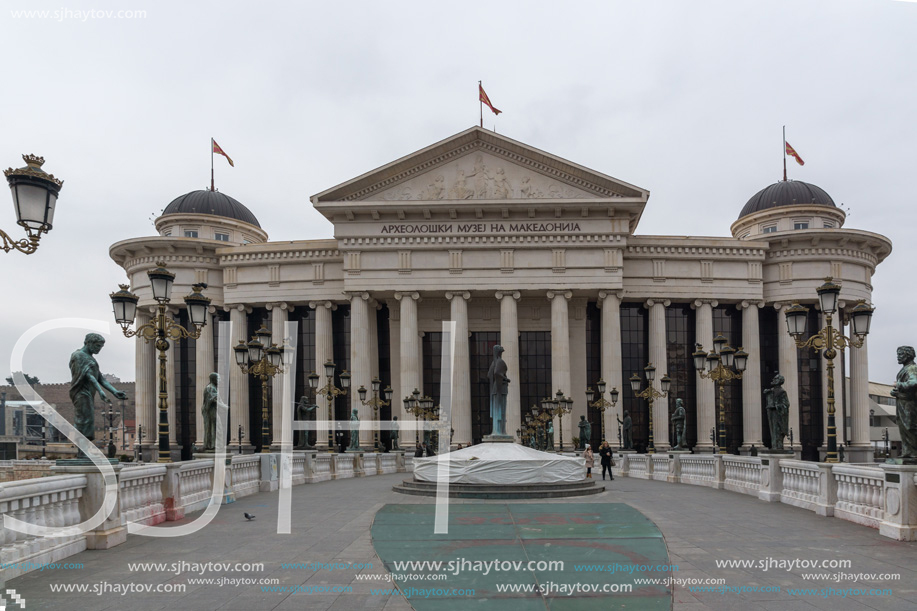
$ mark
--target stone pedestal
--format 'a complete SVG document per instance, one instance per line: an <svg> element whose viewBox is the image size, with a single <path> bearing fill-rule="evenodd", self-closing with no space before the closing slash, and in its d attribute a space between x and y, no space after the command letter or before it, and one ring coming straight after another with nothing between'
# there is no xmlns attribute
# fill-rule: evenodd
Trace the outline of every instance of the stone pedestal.
<svg viewBox="0 0 917 611"><path fill-rule="evenodd" d="M782 482L782 473L780 469L780 459L794 459L794 454L791 450L779 451L769 451L763 451L758 454L762 465L761 484L758 495L758 499L770 502L780 502L783 485Z"/></svg>
<svg viewBox="0 0 917 611"><path fill-rule="evenodd" d="M401 473L407 471L405 461L405 452L400 450L391 452L396 455L396 462L397 472Z"/></svg>
<svg viewBox="0 0 917 611"><path fill-rule="evenodd" d="M485 435L482 439L482 443L515 443L515 438L510 435Z"/></svg>
<svg viewBox="0 0 917 611"><path fill-rule="evenodd" d="M85 459L57 460L57 465L51 468L52 473L56 475L84 475L87 479L87 486L79 502L79 508L81 521L85 521L96 513L102 507L105 494L106 484L104 476L92 462ZM120 497L117 493L118 476L123 466L113 460L112 468L115 472L116 499L113 509L104 522L92 531L86 533L87 549L108 549L125 542L127 538L127 530L123 523L120 507Z"/></svg>
<svg viewBox="0 0 917 611"><path fill-rule="evenodd" d="M905 541L917 541L917 488L915 488L915 477L917 477L917 465L888 463L881 465L884 472L884 495L885 499L884 518L879 527L880 534L893 539Z"/></svg>
<svg viewBox="0 0 917 611"><path fill-rule="evenodd" d="M279 455L275 454L261 454L261 471L260 492L271 492L279 489Z"/></svg>

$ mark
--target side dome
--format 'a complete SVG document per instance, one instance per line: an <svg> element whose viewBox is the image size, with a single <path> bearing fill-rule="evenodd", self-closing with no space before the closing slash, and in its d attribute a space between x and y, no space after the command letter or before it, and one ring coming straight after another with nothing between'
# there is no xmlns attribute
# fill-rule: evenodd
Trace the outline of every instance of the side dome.
<svg viewBox="0 0 917 611"><path fill-rule="evenodd" d="M197 190L180 196L171 202L162 212L162 216L173 214L205 214L229 218L250 224L261 228L257 219L249 209L237 200L220 192L207 190Z"/></svg>
<svg viewBox="0 0 917 611"><path fill-rule="evenodd" d="M824 190L815 185L799 181L780 181L763 189L750 198L739 214L739 219L748 215L768 209L785 206L802 205L821 205L836 208L834 201Z"/></svg>

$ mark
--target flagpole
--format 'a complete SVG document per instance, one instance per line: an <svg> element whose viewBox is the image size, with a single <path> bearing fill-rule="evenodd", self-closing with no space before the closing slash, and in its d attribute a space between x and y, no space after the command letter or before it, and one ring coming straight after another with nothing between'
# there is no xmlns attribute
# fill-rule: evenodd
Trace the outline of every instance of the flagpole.
<svg viewBox="0 0 917 611"><path fill-rule="evenodd" d="M483 102L481 99L482 81L479 80L479 100L480 122L480 127L483 127Z"/></svg>
<svg viewBox="0 0 917 611"><path fill-rule="evenodd" d="M214 171L213 150L213 145L214 141L211 137L211 192L215 191L214 178Z"/></svg>
<svg viewBox="0 0 917 611"><path fill-rule="evenodd" d="M783 168L784 166L783 179L785 183L787 180L787 174L786 153L786 149L785 128L785 124L783 127Z"/></svg>

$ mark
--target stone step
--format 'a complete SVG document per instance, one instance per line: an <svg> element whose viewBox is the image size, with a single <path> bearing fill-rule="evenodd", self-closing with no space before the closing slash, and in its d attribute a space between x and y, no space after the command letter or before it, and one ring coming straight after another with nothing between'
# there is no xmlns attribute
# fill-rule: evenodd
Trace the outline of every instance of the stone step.
<svg viewBox="0 0 917 611"><path fill-rule="evenodd" d="M546 484L497 485L469 484L449 484L449 498L515 499L540 498L556 498L598 494L605 491L605 486L597 486L595 480L587 480L580 482L566 482ZM437 484L433 482L425 482L410 480L405 480L399 485L393 487L393 491L405 494L423 496L437 496Z"/></svg>

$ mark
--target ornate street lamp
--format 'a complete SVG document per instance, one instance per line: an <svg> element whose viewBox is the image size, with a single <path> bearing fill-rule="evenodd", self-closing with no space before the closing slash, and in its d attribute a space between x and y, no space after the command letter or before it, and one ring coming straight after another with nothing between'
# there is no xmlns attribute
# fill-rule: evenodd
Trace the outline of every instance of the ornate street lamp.
<svg viewBox="0 0 917 611"><path fill-rule="evenodd" d="M270 453L270 429L268 399L268 382L275 376L286 371L288 366L292 364L293 350L286 342L280 347L273 343L271 332L263 323L248 344L241 340L238 345L234 347L236 362L244 374L251 374L261 379L262 393L262 446L261 453Z"/></svg>
<svg viewBox="0 0 917 611"><path fill-rule="evenodd" d="M874 309L861 300L848 312L854 338L847 338L831 325L837 308L841 286L833 281L832 277L827 277L824 284L816 289L819 299L822 312L825 316L825 327L807 339L801 339L805 333L808 309L796 303L786 311L787 330L799 348L810 348L816 352L823 351L823 355L827 361L827 379L828 389L827 408L828 418L826 463L838 463L834 387L834 360L838 349L843 350L848 347L860 349L870 329Z"/></svg>
<svg viewBox="0 0 917 611"><path fill-rule="evenodd" d="M646 389L641 391L642 381L640 377L635 373L629 378L633 393L636 397L645 399L648 403L648 422L649 428L647 453L651 454L655 454L653 424L653 403L656 398L666 398L671 381L667 374L660 379L662 392L657 391L653 386L656 369L651 363L644 368L645 374L648 384Z"/></svg>
<svg viewBox="0 0 917 611"><path fill-rule="evenodd" d="M701 344L696 344L697 351L693 353L694 364L698 374L705 379L712 379L718 388L719 404L719 441L714 440L714 446L719 445L719 454L726 454L725 383L734 380L741 379L747 366L748 354L741 348L736 350L727 344L727 340L722 334L718 334L713 340L714 350L707 354Z"/></svg>
<svg viewBox="0 0 917 611"><path fill-rule="evenodd" d="M381 382L378 377L374 377L371 381L372 397L368 402L366 399L367 393L367 389L361 385L358 390L359 397L362 404L373 407L374 421L379 422L379 408L390 405L392 390L390 386L381 390L381 399L380 392ZM380 432L377 424L374 428L374 452L380 452L383 450L380 438Z"/></svg>
<svg viewBox="0 0 917 611"><path fill-rule="evenodd" d="M336 387L333 382L336 369L336 364L329 359L323 365L325 376L328 381L325 386L318 388L318 384L320 376L313 371L308 377L309 388L317 395L322 395L327 399L328 420L329 424L328 431L328 451L335 452L334 433L334 424L333 403L335 398L339 396L346 396L350 385L350 374L345 370L340 375L341 388Z"/></svg>
<svg viewBox="0 0 917 611"><path fill-rule="evenodd" d="M17 169L9 168L3 171L10 186L17 219L17 224L25 229L27 237L16 240L0 229L1 248L7 253L14 249L27 255L34 253L37 249L41 235L51 230L53 226L53 218L59 193L64 182L41 170L45 158L25 153L22 159L27 163L26 167Z"/></svg>
<svg viewBox="0 0 917 611"><path fill-rule="evenodd" d="M600 378L596 385L598 392L598 399L594 400L595 393L591 387L587 387L586 392L588 406L596 409L600 412L601 418L601 435L602 441L606 441L605 424L604 413L609 407L613 408L615 406L619 396L618 390L614 387L610 392L611 402L606 401L604 397L606 388L606 384L604 380Z"/></svg>
<svg viewBox="0 0 917 611"><path fill-rule="evenodd" d="M562 390L559 389L556 393L554 399L546 398L541 401L543 408L553 416L558 418L559 430L559 451L563 453L563 416L572 412L573 404L573 400L563 394Z"/></svg>
<svg viewBox="0 0 917 611"><path fill-rule="evenodd" d="M155 348L159 351L159 430L158 435L159 453L158 462L164 463L171 462L169 447L168 403L166 353L169 348L168 338L176 342L185 338L198 339L206 320L207 309L211 300L201 293L208 286L203 283L193 284L191 293L184 298L190 320L195 329L190 332L165 313L170 300L175 274L167 270L164 262L157 262L157 267L148 271L153 297L157 304L157 312L154 319L131 332L130 327L134 322L139 297L129 291L129 285L119 285L120 291L110 294L115 320L122 328L125 337L140 336L146 342L154 341Z"/></svg>

